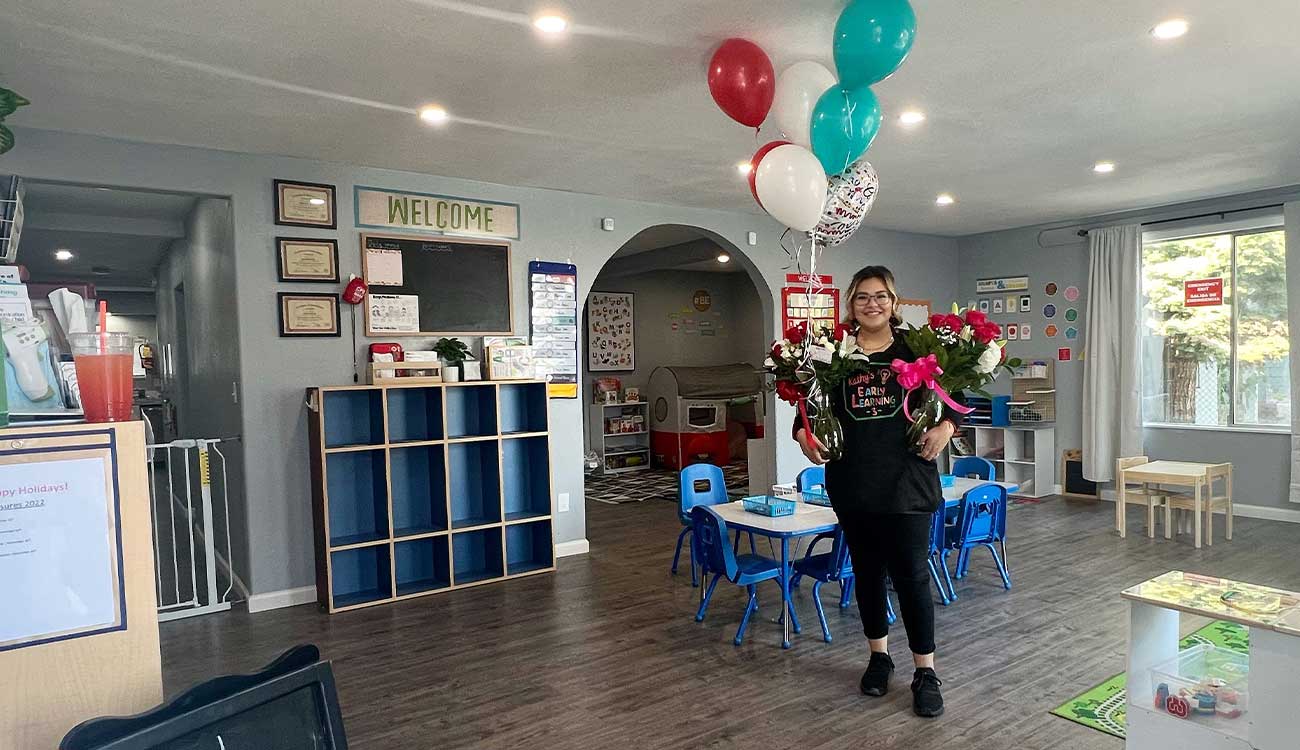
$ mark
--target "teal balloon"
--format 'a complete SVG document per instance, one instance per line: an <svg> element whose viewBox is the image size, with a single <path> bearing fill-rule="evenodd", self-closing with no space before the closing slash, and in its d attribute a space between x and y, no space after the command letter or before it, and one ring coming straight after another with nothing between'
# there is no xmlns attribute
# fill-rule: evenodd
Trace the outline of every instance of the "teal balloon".
<svg viewBox="0 0 1300 750"><path fill-rule="evenodd" d="M897 69L908 55L915 39L917 25L915 13L908 0L853 0L842 12L835 26L833 54L841 86L852 89L873 84L885 79Z"/></svg>
<svg viewBox="0 0 1300 750"><path fill-rule="evenodd" d="M842 173L865 153L878 133L881 123L881 111L877 98L868 86L850 90L834 86L819 98L813 110L811 126L811 144L813 152L821 162L828 176Z"/></svg>

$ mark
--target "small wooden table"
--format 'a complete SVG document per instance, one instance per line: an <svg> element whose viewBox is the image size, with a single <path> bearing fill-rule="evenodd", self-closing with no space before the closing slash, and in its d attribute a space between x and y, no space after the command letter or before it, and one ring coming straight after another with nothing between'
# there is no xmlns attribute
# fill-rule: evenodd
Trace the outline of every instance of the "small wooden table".
<svg viewBox="0 0 1300 750"><path fill-rule="evenodd" d="M1126 536L1127 482L1185 486L1193 488L1191 507L1194 517L1195 548L1202 547L1202 510L1205 514L1205 542L1212 545L1213 512L1214 508L1211 470L1227 466L1225 490L1226 538L1231 541L1233 524L1231 502L1232 489L1231 464L1213 464L1158 460L1119 470L1116 479L1118 486L1118 495L1116 505L1116 528L1122 537ZM1169 524L1172 499L1166 497L1165 504L1166 539L1170 537L1171 532Z"/></svg>

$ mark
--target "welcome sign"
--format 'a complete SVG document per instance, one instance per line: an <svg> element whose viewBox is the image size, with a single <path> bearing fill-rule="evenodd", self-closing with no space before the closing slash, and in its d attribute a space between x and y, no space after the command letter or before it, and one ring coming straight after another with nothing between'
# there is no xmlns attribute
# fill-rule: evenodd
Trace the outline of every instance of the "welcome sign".
<svg viewBox="0 0 1300 750"><path fill-rule="evenodd" d="M387 190L357 185L354 189L356 226L361 228L390 229L471 237L519 239L519 208L517 204L494 202L431 194Z"/></svg>

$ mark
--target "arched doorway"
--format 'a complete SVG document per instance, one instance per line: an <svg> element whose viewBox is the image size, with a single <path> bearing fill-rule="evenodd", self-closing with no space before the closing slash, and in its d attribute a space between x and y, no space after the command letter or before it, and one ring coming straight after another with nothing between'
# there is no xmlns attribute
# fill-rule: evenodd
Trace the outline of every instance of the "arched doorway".
<svg viewBox="0 0 1300 750"><path fill-rule="evenodd" d="M594 545L616 544L647 518L675 518L678 467L704 461L722 467L729 492L749 493L751 470L768 477L775 462L771 402L758 385L762 380L754 374L761 365L773 327L771 291L754 263L732 242L704 228L679 224L654 225L635 234L602 267L583 302L582 401L584 411L584 453L588 457L586 483L587 537ZM666 435L667 422L655 420L665 367L679 377L670 380L691 379L693 368L724 368L725 375L693 371L694 379L737 383L688 402L704 408L686 411L672 423L690 435ZM628 402L631 388L640 400Z"/></svg>

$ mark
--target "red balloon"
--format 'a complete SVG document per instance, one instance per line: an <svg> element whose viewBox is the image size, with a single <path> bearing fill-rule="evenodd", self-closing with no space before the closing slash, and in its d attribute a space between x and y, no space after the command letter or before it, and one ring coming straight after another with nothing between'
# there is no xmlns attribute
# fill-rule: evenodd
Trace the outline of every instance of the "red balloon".
<svg viewBox="0 0 1300 750"><path fill-rule="evenodd" d="M768 143L760 148L755 154L750 163L751 167L747 177L749 186L756 201L762 208L762 203L757 194L756 185L756 176L759 165L767 153L779 146L784 145L789 145L790 141L779 140Z"/></svg>
<svg viewBox="0 0 1300 750"><path fill-rule="evenodd" d="M724 41L714 54L710 63L708 78L709 89L716 103L728 116L744 125L757 128L765 119L771 107L775 92L775 75L771 61L759 46L745 39L731 38Z"/></svg>

